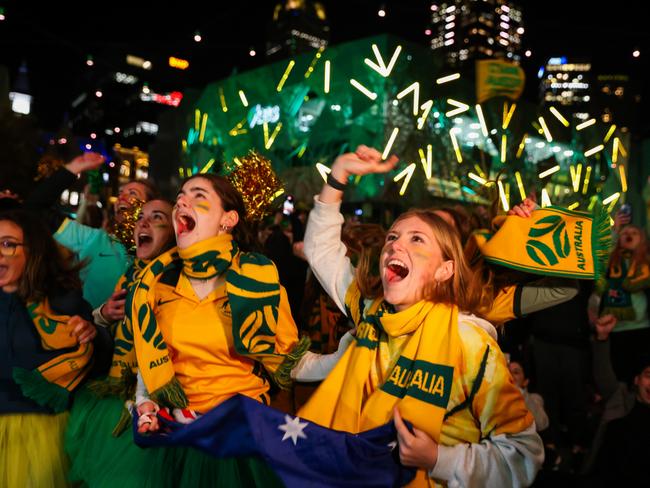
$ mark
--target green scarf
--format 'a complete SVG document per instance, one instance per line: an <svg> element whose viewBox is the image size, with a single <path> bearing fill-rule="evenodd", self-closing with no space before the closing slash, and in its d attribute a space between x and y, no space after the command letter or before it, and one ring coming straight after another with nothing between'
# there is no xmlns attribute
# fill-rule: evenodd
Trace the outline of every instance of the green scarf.
<svg viewBox="0 0 650 488"><path fill-rule="evenodd" d="M108 377L90 382L88 387L92 392L101 397L112 396L117 396L125 402L134 400L135 394L135 389L137 382L137 364L133 341L133 334L130 325L125 319L117 323L111 330L114 340L114 348L111 366ZM115 290L127 290L127 295L135 279L148 263L148 260L135 259L133 263L117 283ZM130 424L131 416L125 404L120 418L113 431L114 436L120 435Z"/></svg>
<svg viewBox="0 0 650 488"><path fill-rule="evenodd" d="M229 233L202 241L182 250L175 248L165 253L152 262L135 281L132 294L126 305L127 320L132 326L135 347L139 368L151 397L157 402L168 406L182 408L187 407L187 398L175 376L166 345L154 313L156 283L166 271L177 267L178 259L182 261L183 273L192 278L206 279L225 274L227 292L232 318L232 334L236 352L261 363L277 385L287 389L291 383L289 373L309 347L309 341L305 338L299 341L288 355L275 353L275 336L277 327L286 325L277 323L279 306L289 306L280 302L280 286L278 273L274 263L264 256L254 253L241 253Z"/></svg>
<svg viewBox="0 0 650 488"><path fill-rule="evenodd" d="M522 218L516 215L500 218L500 226L494 234L478 232L473 235L477 245L486 261L520 271L543 275L582 279L597 279L605 273L611 237L608 214L601 207L597 207L593 214L569 210L557 207L547 207L533 211L531 218Z"/></svg>
<svg viewBox="0 0 650 488"><path fill-rule="evenodd" d="M54 358L31 371L17 367L13 367L13 378L20 387L24 395L41 405L49 407L56 413L66 410L69 402L69 393L76 388L88 373L92 365L93 343L78 344L77 339L71 334L82 319L76 316L72 317L54 312L49 305L49 301L46 299L41 303L32 302L27 304L27 310L40 337L42 347L46 350L65 350Z"/></svg>
<svg viewBox="0 0 650 488"><path fill-rule="evenodd" d="M623 252L618 263L610 263L607 276L597 282L597 291L602 294L601 315L612 314L620 321L637 320L636 313L632 303L632 293L640 291L650 286L650 268L646 262L638 266L632 258L632 252Z"/></svg>

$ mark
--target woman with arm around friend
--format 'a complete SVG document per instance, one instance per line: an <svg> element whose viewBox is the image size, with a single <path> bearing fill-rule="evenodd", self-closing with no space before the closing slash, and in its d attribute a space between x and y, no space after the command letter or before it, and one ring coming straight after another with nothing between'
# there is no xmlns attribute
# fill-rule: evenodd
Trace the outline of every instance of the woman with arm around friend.
<svg viewBox="0 0 650 488"><path fill-rule="evenodd" d="M373 428L394 419L398 432L400 458L403 464L419 468L412 486L526 486L532 483L543 460L543 445L535 430L534 421L509 373L507 363L496 342L496 331L492 325L471 313L480 308L481 286L466 263L458 236L446 222L431 211L412 210L398 217L388 232L380 260L383 296L365 296L364 276L352 267L339 237L343 219L339 209L348 176L388 172L398 163L395 155L384 163L375 149L360 145L356 151L338 157L310 215L305 240L305 253L313 270L327 291L357 326L356 340L302 410L300 416L331 428L355 433Z"/></svg>
<svg viewBox="0 0 650 488"><path fill-rule="evenodd" d="M112 347L110 337L106 331L96 329L92 322L90 305L83 300L78 271L70 253L56 244L45 227L37 217L21 210L0 213L0 486L67 487L67 461L63 447L63 434L67 423L70 395L86 378L107 368Z"/></svg>

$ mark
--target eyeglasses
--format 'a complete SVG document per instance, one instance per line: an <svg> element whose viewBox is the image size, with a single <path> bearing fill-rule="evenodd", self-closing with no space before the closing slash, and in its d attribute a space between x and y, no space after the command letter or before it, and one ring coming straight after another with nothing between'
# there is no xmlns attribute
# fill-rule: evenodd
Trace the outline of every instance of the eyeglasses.
<svg viewBox="0 0 650 488"><path fill-rule="evenodd" d="M15 255L16 249L19 246L23 246L25 244L12 241L5 240L0 242L0 254L10 257Z"/></svg>

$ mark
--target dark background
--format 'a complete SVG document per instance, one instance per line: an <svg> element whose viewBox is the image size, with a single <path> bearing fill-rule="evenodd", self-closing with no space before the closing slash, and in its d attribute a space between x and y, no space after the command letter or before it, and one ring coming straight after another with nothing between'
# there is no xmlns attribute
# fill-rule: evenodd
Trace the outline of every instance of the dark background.
<svg viewBox="0 0 650 488"><path fill-rule="evenodd" d="M174 73L182 87L200 87L211 81L226 77L236 70L242 71L264 64L264 48L267 26L271 20L275 1L251 0L176 3L162 8L162 2L90 2L86 3L11 1L0 1L8 19L0 23L0 64L6 65L13 80L22 61L28 64L31 94L35 97L33 110L42 127L56 128L62 123L70 103L90 82L89 69L85 63L87 54L93 55L97 70L117 63L128 53L151 58L174 55L190 60L190 69L182 74ZM521 2L525 29L523 49L532 49L533 56L522 61L528 80L524 97L532 101L537 97L537 71L548 57L561 55L590 58L595 72L614 71L637 77L643 82L642 105L649 98L647 78L649 28L638 2L614 2L540 0ZM370 0L323 0L330 27L330 43L337 43L386 32L428 45L428 38L424 32L430 22L430 1L400 0L381 2ZM204 41L195 44L192 37L197 29L201 32ZM384 4L388 15L378 18L377 10ZM632 50L641 48L641 58L632 58ZM252 46L258 55L251 58L248 53Z"/></svg>

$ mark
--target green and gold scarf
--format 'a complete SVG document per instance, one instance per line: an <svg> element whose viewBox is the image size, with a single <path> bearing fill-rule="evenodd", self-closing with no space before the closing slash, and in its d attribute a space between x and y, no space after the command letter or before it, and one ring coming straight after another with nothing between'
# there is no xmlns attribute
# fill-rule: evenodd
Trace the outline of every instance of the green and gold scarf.
<svg viewBox="0 0 650 488"><path fill-rule="evenodd" d="M425 431L438 442L440 431L450 396L453 378L462 362L457 307L422 301L401 312L393 312L391 307L383 301L383 297L376 299L365 313L359 288L354 281L347 292L346 303L352 319L357 326L356 340L300 412L300 416L330 428L356 433L382 425L392 418L394 405L398 405L403 416Z"/></svg>
<svg viewBox="0 0 650 488"><path fill-rule="evenodd" d="M140 372L151 397L157 402L167 406L182 408L187 406L187 399L174 373L167 347L154 315L155 286L163 274L177 266L178 260L182 261L184 274L191 278L208 279L225 274L227 294L232 315L232 334L236 352L261 363L277 385L287 389L291 383L289 373L309 347L308 339L303 339L296 344L291 353L284 355L276 352L275 336L278 325L278 308L289 304L281 304L279 276L275 265L265 256L254 253L241 253L229 233L202 241L182 250L175 248L163 254L151 263L134 282L132 294L126 305L126 320L132 326L135 349Z"/></svg>
<svg viewBox="0 0 650 488"><path fill-rule="evenodd" d="M50 308L49 301L47 299L39 303L31 302L27 304L28 312L40 337L42 347L46 350L67 350L31 371L17 367L13 367L13 378L19 385L24 395L40 405L49 407L56 413L62 412L67 409L69 398L69 393L75 389L86 376L92 365L93 346L91 342L84 344L78 344L77 339L71 334L82 319L76 315L72 317L56 313Z"/></svg>
<svg viewBox="0 0 650 488"><path fill-rule="evenodd" d="M477 232L473 236L486 261L514 269L535 274L582 279L596 279L605 273L611 237L608 214L599 206L593 214L569 210L558 207L547 207L533 211L531 218L522 218L518 216L509 216L503 219L502 224L495 233Z"/></svg>
<svg viewBox="0 0 650 488"><path fill-rule="evenodd" d="M630 251L621 253L618 263L610 263L606 277L601 278L596 285L596 291L603 296L600 315L612 314L620 321L632 321L638 319L632 303L632 293L638 292L650 287L650 267L647 262L636 263Z"/></svg>
<svg viewBox="0 0 650 488"><path fill-rule="evenodd" d="M133 342L133 334L129 323L124 319L111 325L110 330L114 340L114 348L110 370L107 377L90 383L89 386L93 392L100 396L114 395L126 400L133 399L137 377L137 364ZM114 291L124 290L128 293L139 273L145 268L149 261L135 259L133 263L119 280Z"/></svg>
<svg viewBox="0 0 650 488"><path fill-rule="evenodd" d="M114 332L114 351L111 366L108 377L112 380L120 380L126 376L137 375L137 364L133 342L133 333L129 322L123 320L118 322ZM115 290L126 290L127 294L134 283L137 276L147 265L149 261L135 259L133 263L118 282Z"/></svg>

